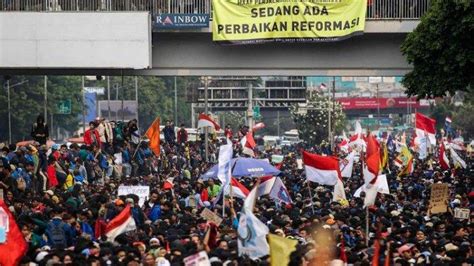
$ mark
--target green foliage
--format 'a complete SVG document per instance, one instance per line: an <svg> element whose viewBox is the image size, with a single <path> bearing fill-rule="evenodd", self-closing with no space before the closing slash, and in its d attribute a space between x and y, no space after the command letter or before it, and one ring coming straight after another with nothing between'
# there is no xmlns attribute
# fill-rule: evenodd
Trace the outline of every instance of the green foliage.
<svg viewBox="0 0 474 266"><path fill-rule="evenodd" d="M474 0L433 0L430 9L423 17L421 22L413 32L408 35L401 47L402 52L406 57L408 62L413 65L413 70L406 75L401 83L407 88L408 95L416 95L420 98L429 97L443 96L447 93L454 95L455 91L473 91L474 67L474 51L473 47L474 25Z"/></svg>
<svg viewBox="0 0 474 266"><path fill-rule="evenodd" d="M39 114L44 114L44 76L15 76L10 79L11 89L12 138L14 142L30 138L31 127ZM54 132L58 126L62 131L66 131L71 134L82 125L82 94L81 89L82 81L80 76L48 76L48 99L47 103L48 115L48 124L51 125L51 114L53 114L53 120ZM160 116L163 121L169 119L174 121L174 77L161 78L147 76L138 78L139 119L141 130L146 130L156 117ZM111 100L135 100L135 77L124 77L122 90L122 77L110 77L110 88ZM186 102L185 91L197 78L191 77L184 78L178 77L177 81L178 101L177 107L179 120L176 124L184 123L189 127L191 123L190 114L191 104ZM8 120L7 97L6 88L0 92L0 105L4 107L0 112L0 141L8 140ZM57 106L59 101L68 100L72 102L71 114L58 114ZM100 81L86 81L86 86L101 87L107 88L107 79ZM98 95L97 100L107 100L107 89L105 95ZM25 80L29 80L24 85L12 86ZM50 135L53 135L53 131L50 127Z"/></svg>
<svg viewBox="0 0 474 266"><path fill-rule="evenodd" d="M36 118L39 114L44 115L44 76L15 76L10 79L11 91L10 89L11 107L12 131L12 138L13 142L31 139L30 134L32 125L36 120ZM81 82L80 77L48 77L47 83L48 91L47 100L48 124L51 125L51 115L53 115L53 127L67 128L72 131L77 129L78 121L78 117L81 112L81 105L82 101L81 92ZM0 128L0 140L8 140L8 111L7 92L5 87L0 95L0 105L4 107L0 112L1 127ZM57 101L70 99L72 103L72 107L71 114L65 115L57 115ZM27 80L29 82L16 86L14 85ZM53 132L50 127L50 134Z"/></svg>
<svg viewBox="0 0 474 266"><path fill-rule="evenodd" d="M452 118L452 126L455 130L459 129L463 132L463 136L467 139L471 139L474 138L474 116L472 115L474 112L474 104L471 99L467 100L461 106L456 106L449 101L449 99L442 100L444 101L437 102L435 106L431 106L430 111L430 117L436 120L436 125L438 129L443 129L445 124L445 118L449 116Z"/></svg>
<svg viewBox="0 0 474 266"><path fill-rule="evenodd" d="M472 102L468 102L461 105L463 106L458 107L456 111L453 116L453 127L456 129L461 129L466 140L467 139L473 139L474 137L474 105Z"/></svg>
<svg viewBox="0 0 474 266"><path fill-rule="evenodd" d="M308 110L306 114L299 113L295 105L290 110L290 111L299 133L300 138L310 145L320 144L324 140L328 140L328 109L332 109L334 104L334 110L332 113L332 126L334 126L336 135L344 130L345 120L346 122L345 115L339 102L334 102L328 97L322 96L318 94L314 94L309 100L308 105L313 107Z"/></svg>

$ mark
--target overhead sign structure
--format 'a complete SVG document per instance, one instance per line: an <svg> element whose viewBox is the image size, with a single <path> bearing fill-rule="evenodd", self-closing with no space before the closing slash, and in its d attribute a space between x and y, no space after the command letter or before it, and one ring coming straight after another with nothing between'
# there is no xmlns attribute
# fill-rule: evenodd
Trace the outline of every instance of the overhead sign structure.
<svg viewBox="0 0 474 266"><path fill-rule="evenodd" d="M155 28L162 29L169 29L176 28L174 29L185 28L205 28L209 27L209 14L180 14L168 13L164 13L157 16L154 25Z"/></svg>
<svg viewBox="0 0 474 266"><path fill-rule="evenodd" d="M367 0L336 0L332 1L324 0L213 0L213 41L225 44L240 44L270 42L308 42L337 41L363 33L365 26L365 20L367 4Z"/></svg>

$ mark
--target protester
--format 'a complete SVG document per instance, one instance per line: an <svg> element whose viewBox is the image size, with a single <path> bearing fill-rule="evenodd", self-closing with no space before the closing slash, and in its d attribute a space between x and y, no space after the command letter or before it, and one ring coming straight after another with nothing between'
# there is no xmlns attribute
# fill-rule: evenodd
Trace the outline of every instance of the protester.
<svg viewBox="0 0 474 266"><path fill-rule="evenodd" d="M85 145L55 145L49 148L38 142L24 148L2 147L0 166L0 188L3 192L5 204L13 215L28 246L21 259L21 265L90 265L182 265L184 258L204 251L212 265L269 265L271 250L275 247L270 240L270 251L263 245L258 247L268 251L258 258L243 254L239 247L246 238L244 222L254 216L270 234L280 237L279 244L292 243L296 245L279 253L291 265L319 265L331 262L364 265L388 263L395 265L466 265L474 263L472 250L473 228L469 218L461 219L454 214L460 208L472 211L474 204L472 159L462 150L453 151L447 142L449 169L442 169L435 146L425 159L419 160L416 146L410 149L413 165L412 169L399 176L402 171L395 163L402 152L396 151L411 142L403 142L400 134L392 134L396 145L387 144L388 164L379 171L386 176L388 193L378 192L372 205L364 207L370 193L364 185L364 154L358 161L354 160L350 177L341 178L346 199L333 200L334 186L307 181L307 173L301 166L302 148L311 153L333 153L326 144L314 146L299 144L283 149L276 145L261 151L255 150L256 157L272 162L274 155L283 156L283 160L277 164L281 172L276 178L243 176L235 179L238 183L224 184L218 179L204 179L203 175L214 165L203 160L204 141L189 141L178 130L176 144L173 124L168 120L159 156L151 152L145 141L138 145L130 145L131 137L125 131L138 130L132 122L120 132L113 128L113 138L111 149L101 149L101 122L98 128L93 121L84 136ZM431 213L430 199L432 186L441 183L448 184L447 210L439 213ZM245 210L244 202L254 186L268 189L267 193L260 193L250 209ZM125 186L142 186L150 189L148 194L117 194ZM210 139L210 150L220 161L219 148L224 141ZM224 219L219 226L205 219L205 209ZM238 143L233 143L231 155L243 157ZM455 152L466 162L466 168L453 157ZM248 133L248 127L240 126L239 137ZM346 153L341 151L334 155L345 159ZM357 198L354 194L361 187L365 189ZM388 138L379 138L377 142L388 142ZM351 150L359 151L358 145L352 145ZM104 129L106 137L112 131ZM246 236L253 239L258 233Z"/></svg>
<svg viewBox="0 0 474 266"><path fill-rule="evenodd" d="M44 118L42 115L38 115L36 123L33 124L31 133L31 137L42 145L46 145L46 141L49 137L49 132L48 125L45 123Z"/></svg>

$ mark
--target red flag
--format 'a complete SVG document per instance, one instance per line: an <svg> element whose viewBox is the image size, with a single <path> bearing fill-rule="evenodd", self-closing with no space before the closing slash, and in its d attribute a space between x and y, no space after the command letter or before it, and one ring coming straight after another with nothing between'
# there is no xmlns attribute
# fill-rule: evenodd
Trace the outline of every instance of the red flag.
<svg viewBox="0 0 474 266"><path fill-rule="evenodd" d="M0 226L6 226L6 243L0 243L0 265L6 266L10 266L17 265L28 249L28 245L23 236L12 214L3 200L0 200Z"/></svg>
<svg viewBox="0 0 474 266"><path fill-rule="evenodd" d="M366 165L363 172L365 184L373 184L375 183L380 170L380 146L379 144L373 135L369 135L367 138L366 161Z"/></svg>
<svg viewBox="0 0 474 266"><path fill-rule="evenodd" d="M374 244L374 255L372 259L372 264L370 265L377 266L379 265L380 247L380 243L378 238L376 238Z"/></svg>
<svg viewBox="0 0 474 266"><path fill-rule="evenodd" d="M341 260L345 263L349 262L348 261L347 256L345 250L345 244L344 237L342 234L341 238L340 253L340 260Z"/></svg>
<svg viewBox="0 0 474 266"><path fill-rule="evenodd" d="M439 152L439 163L442 169L445 170L449 169L450 168L449 164L449 160L445 152L445 146L443 142L441 142Z"/></svg>
<svg viewBox="0 0 474 266"><path fill-rule="evenodd" d="M257 146L255 140L254 140L252 132L248 132L241 140L241 144L243 149L243 153L253 157L255 157L255 155L254 148Z"/></svg>

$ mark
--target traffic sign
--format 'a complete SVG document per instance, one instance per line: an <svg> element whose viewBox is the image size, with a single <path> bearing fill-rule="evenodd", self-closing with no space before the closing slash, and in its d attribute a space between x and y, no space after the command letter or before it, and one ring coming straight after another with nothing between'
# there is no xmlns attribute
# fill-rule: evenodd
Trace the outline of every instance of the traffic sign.
<svg viewBox="0 0 474 266"><path fill-rule="evenodd" d="M59 101L58 104L58 114L71 114L72 106L71 100L69 99L67 100Z"/></svg>
<svg viewBox="0 0 474 266"><path fill-rule="evenodd" d="M261 118L260 107L261 106L254 106L253 109L253 116L257 119Z"/></svg>

